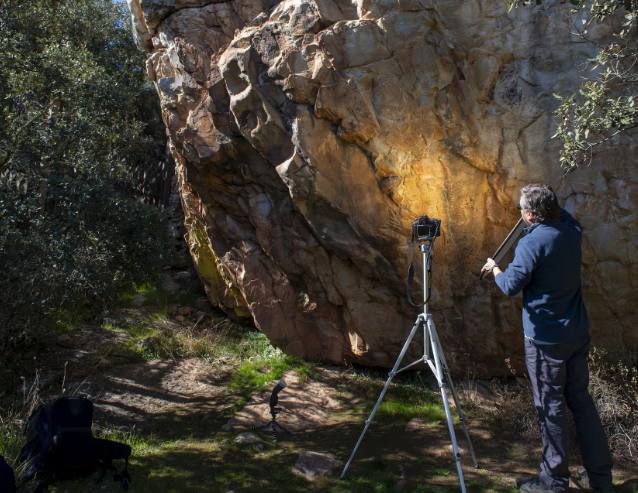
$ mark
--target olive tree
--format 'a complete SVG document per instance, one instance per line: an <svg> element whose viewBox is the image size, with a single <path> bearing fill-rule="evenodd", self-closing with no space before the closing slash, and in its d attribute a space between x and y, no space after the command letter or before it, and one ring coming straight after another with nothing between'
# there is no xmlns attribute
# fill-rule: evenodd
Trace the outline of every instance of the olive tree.
<svg viewBox="0 0 638 493"><path fill-rule="evenodd" d="M142 280L155 272L166 254L167 236L166 215L162 210L133 199L126 191L132 183L127 167L149 144L142 132L144 124L135 118L135 98L145 83L144 56L137 51L132 39L124 5L105 0L4 0L0 5L0 294L0 344L15 344L46 328L52 313L112 296L117 284L129 280Z"/></svg>
<svg viewBox="0 0 638 493"><path fill-rule="evenodd" d="M596 56L586 61L586 69L583 74L585 79L577 94L569 95L553 94L561 103L557 110L558 126L555 136L563 141L564 147L560 154L561 164L568 172L582 165L589 165L595 157L596 150L618 135L630 131L638 125L636 100L638 96L635 84L638 79L638 48L635 28L638 20L638 0L570 0L573 12L585 11L587 15L582 27L575 25L573 35L578 36L595 46ZM613 38L603 43L589 36L588 29L592 23L611 22L618 27L613 34ZM523 5L540 5L542 0L506 0L510 9Z"/></svg>

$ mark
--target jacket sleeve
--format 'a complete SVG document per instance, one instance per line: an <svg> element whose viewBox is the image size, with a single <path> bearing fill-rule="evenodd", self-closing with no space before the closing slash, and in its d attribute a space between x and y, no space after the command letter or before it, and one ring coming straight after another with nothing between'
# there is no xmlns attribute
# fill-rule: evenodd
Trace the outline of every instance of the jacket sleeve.
<svg viewBox="0 0 638 493"><path fill-rule="evenodd" d="M530 242L523 238L516 247L514 260L510 264L507 269L495 277L495 281L502 291L508 296L515 296L530 282L537 263L536 257L530 247Z"/></svg>
<svg viewBox="0 0 638 493"><path fill-rule="evenodd" d="M560 212L560 220L562 223L566 223L575 228L578 232L578 233L582 235L582 227L580 223L567 211L561 207Z"/></svg>

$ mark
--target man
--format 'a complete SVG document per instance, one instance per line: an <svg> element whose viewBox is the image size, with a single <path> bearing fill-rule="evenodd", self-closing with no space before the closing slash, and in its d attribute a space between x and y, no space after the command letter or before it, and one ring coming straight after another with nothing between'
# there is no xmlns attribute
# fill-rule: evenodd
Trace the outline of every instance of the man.
<svg viewBox="0 0 638 493"><path fill-rule="evenodd" d="M569 432L566 406L571 410L576 424L582 459L592 488L600 492L612 492L612 460L604 430L588 389L589 378L587 356L590 341L588 316L583 302L581 286L582 226L568 212L560 208L554 191L546 185L531 184L522 189L519 208L526 227L515 251L515 258L504 272L490 257L484 268L494 273L496 283L507 296L514 296L523 290L523 323L525 338L525 356L538 416L543 445L543 458L540 475L532 479L518 478L516 484L525 493L567 493L569 489Z"/></svg>

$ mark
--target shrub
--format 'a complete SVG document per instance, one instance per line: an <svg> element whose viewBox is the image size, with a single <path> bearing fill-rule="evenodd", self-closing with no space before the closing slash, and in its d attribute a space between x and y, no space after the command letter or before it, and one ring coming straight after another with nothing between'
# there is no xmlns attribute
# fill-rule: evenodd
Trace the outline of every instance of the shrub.
<svg viewBox="0 0 638 493"><path fill-rule="evenodd" d="M590 392L595 402L608 438L610 447L616 457L631 457L635 458L638 454L638 359L635 353L623 350L606 350L595 347L590 354Z"/></svg>
<svg viewBox="0 0 638 493"><path fill-rule="evenodd" d="M168 236L167 213L133 199L128 194L132 180L126 169L150 144L142 133L144 124L136 119L135 98L145 84L144 59L132 42L125 5L107 0L34 0L27 2L8 0L0 4L0 293L0 345L6 348L27 342L51 326L51 314L114 297L117 285L126 281L142 282L156 272L167 254Z"/></svg>

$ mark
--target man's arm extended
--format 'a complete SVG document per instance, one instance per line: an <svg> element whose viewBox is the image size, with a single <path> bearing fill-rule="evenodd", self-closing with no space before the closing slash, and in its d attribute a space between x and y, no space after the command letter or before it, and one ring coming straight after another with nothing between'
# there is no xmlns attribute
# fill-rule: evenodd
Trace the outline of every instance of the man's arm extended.
<svg viewBox="0 0 638 493"><path fill-rule="evenodd" d="M534 270L536 266L536 260L534 255L526 241L520 241L516 248L514 260L510 264L504 272L496 266L493 271L496 283L507 296L515 296L530 282Z"/></svg>

